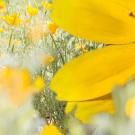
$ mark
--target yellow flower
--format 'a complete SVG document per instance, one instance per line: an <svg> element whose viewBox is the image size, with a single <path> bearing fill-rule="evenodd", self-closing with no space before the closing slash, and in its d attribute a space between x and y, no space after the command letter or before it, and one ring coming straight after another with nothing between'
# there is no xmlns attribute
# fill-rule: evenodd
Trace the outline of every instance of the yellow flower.
<svg viewBox="0 0 135 135"><path fill-rule="evenodd" d="M35 81L36 82L32 81L32 78L29 72L25 69L9 68L1 68L0 71L0 86L1 90L7 90L7 92L11 100L14 104L19 105L23 103L30 95L38 89L40 90L40 89L43 85L43 83L40 78L39 76Z"/></svg>
<svg viewBox="0 0 135 135"><path fill-rule="evenodd" d="M55 91L58 95L58 99L68 101L75 101L73 102L68 102L67 110L71 109L76 103L78 106L76 113L76 115L80 120L85 121L92 115L96 113L105 111L109 112L113 112L113 106L111 97L107 96L112 94L111 93L115 85L122 85L126 83L130 78L135 77L135 44L131 43L135 41L135 20L135 1L128 1L118 0L117 2L113 0L106 1L98 0L68 0L64 1L60 0L53 0L53 6L52 19L62 28L66 31L77 36L93 41L101 42L109 44L117 44L117 46L110 46L100 49L96 49L95 51L87 53L73 60L60 69L53 79L50 85L51 89ZM109 98L106 102L106 98L106 96ZM68 106L72 106L71 108ZM102 105L102 109L100 108Z"/></svg>
<svg viewBox="0 0 135 135"><path fill-rule="evenodd" d="M5 2L2 0L0 0L0 10L3 9L5 9Z"/></svg>
<svg viewBox="0 0 135 135"><path fill-rule="evenodd" d="M27 8L27 12L30 16L34 16L38 14L39 10L36 8L29 6Z"/></svg>
<svg viewBox="0 0 135 135"><path fill-rule="evenodd" d="M50 22L49 24L48 22L48 27L49 31L53 34L55 33L58 27L54 22Z"/></svg>
<svg viewBox="0 0 135 135"><path fill-rule="evenodd" d="M42 90L45 86L45 82L43 78L39 76L37 76L34 81L33 86L34 84L34 88L36 88L38 90Z"/></svg>
<svg viewBox="0 0 135 135"><path fill-rule="evenodd" d="M8 91L9 96L13 103L17 104L18 105L25 101L27 97L30 93L31 92L30 87L31 80L30 75L27 70L21 69L22 70L17 69L7 68L2 68L4 69L0 69L0 85L2 88L3 89Z"/></svg>
<svg viewBox="0 0 135 135"><path fill-rule="evenodd" d="M0 28L0 33L3 33L4 31L4 29L2 28Z"/></svg>
<svg viewBox="0 0 135 135"><path fill-rule="evenodd" d="M51 10L52 8L52 3L47 2L43 2L42 4L43 8L47 10Z"/></svg>
<svg viewBox="0 0 135 135"><path fill-rule="evenodd" d="M44 130L40 130L42 131L38 134L41 135L63 135L59 132L61 131L57 131L59 130L53 125L48 125L50 126L44 125L46 126L42 129Z"/></svg>
<svg viewBox="0 0 135 135"><path fill-rule="evenodd" d="M135 118L135 98L132 98L128 100L125 107L125 111L128 117L131 118Z"/></svg>
<svg viewBox="0 0 135 135"><path fill-rule="evenodd" d="M21 19L18 17L17 13L12 13L14 14L3 16L2 18L6 23L12 26L17 26L21 23Z"/></svg>

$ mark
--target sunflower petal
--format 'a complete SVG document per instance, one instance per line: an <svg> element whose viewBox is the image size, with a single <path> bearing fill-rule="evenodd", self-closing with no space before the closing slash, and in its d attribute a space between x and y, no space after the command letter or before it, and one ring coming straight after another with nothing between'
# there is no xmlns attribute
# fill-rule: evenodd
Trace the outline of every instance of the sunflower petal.
<svg viewBox="0 0 135 135"><path fill-rule="evenodd" d="M96 100L98 101L94 101L90 102L92 101L82 102L70 102L67 104L66 111L67 113L72 111L73 108L76 107L75 116L77 118L83 122L89 122L90 119L95 115L99 113L113 113L114 111L114 106L112 100Z"/></svg>
<svg viewBox="0 0 135 135"><path fill-rule="evenodd" d="M131 44L129 45L109 46L104 48L98 49L89 53L87 53L74 59L67 64L57 72L57 73L52 80L51 85L50 83L50 88L56 92L59 100L73 101L77 101L88 100L100 97L109 94L112 90L115 85L122 85L127 82L128 79L135 76L135 44Z"/></svg>
<svg viewBox="0 0 135 135"><path fill-rule="evenodd" d="M92 41L97 41L110 44L126 44L135 41L135 5L135 1L133 0L129 0L128 2L125 0L95 0L54 0L52 16L53 20L61 27L66 31L74 35L88 39Z"/></svg>

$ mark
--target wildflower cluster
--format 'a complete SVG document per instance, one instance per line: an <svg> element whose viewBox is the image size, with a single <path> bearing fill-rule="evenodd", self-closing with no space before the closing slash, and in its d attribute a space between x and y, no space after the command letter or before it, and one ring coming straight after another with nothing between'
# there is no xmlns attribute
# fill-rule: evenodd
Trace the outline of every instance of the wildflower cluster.
<svg viewBox="0 0 135 135"><path fill-rule="evenodd" d="M130 2L119 0L117 2L113 0L108 1L104 0L65 0L16 0L12 1L8 0L0 0L0 87L0 135L87 135L135 135L134 127L135 119L135 83L134 79L135 75L135 50L134 37L135 33L134 26L135 22L134 20L135 2L131 0Z"/></svg>

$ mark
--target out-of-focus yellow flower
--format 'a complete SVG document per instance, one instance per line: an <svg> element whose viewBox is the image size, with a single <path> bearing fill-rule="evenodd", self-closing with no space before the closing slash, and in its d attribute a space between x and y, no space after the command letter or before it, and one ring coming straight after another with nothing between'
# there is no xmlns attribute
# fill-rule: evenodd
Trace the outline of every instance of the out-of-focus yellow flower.
<svg viewBox="0 0 135 135"><path fill-rule="evenodd" d="M37 15L39 11L38 9L30 6L27 7L27 12L31 17Z"/></svg>
<svg viewBox="0 0 135 135"><path fill-rule="evenodd" d="M38 134L41 135L62 135L58 129L57 130L56 126L52 125L47 126L46 124L44 128L42 129L44 130L40 130L42 131Z"/></svg>
<svg viewBox="0 0 135 135"><path fill-rule="evenodd" d="M22 103L25 99L26 101L27 96L31 93L31 79L30 75L28 71L23 69L19 70L19 69L6 68L2 68L1 70L0 68L0 83L1 89L7 90L8 92L9 97L10 97L13 102L13 103L17 104L17 105Z"/></svg>
<svg viewBox="0 0 135 135"><path fill-rule="evenodd" d="M58 27L54 22L49 22L48 24L48 28L51 33L54 34L56 31Z"/></svg>
<svg viewBox="0 0 135 135"><path fill-rule="evenodd" d="M47 2L43 2L42 4L43 8L47 10L51 10L52 8L52 3Z"/></svg>
<svg viewBox="0 0 135 135"><path fill-rule="evenodd" d="M38 89L36 90L41 90L45 87L45 83L44 79L40 76L37 76L34 81L33 86L34 84L34 88Z"/></svg>
<svg viewBox="0 0 135 135"><path fill-rule="evenodd" d="M42 84L43 87L43 83L41 83L41 79L39 78L36 79L36 84L35 86L35 81L32 81L32 78L29 72L27 72L29 71L25 69L9 68L1 68L0 71L0 86L1 90L6 90L12 102L16 104L17 105L19 105L23 103L32 93L38 91L36 90L40 90Z"/></svg>
<svg viewBox="0 0 135 135"><path fill-rule="evenodd" d="M3 33L4 31L4 29L2 28L0 28L0 33Z"/></svg>
<svg viewBox="0 0 135 135"><path fill-rule="evenodd" d="M125 107L125 111L128 117L131 118L135 118L135 98L132 98L128 100Z"/></svg>
<svg viewBox="0 0 135 135"><path fill-rule="evenodd" d="M8 24L12 26L18 26L21 22L21 20L17 14L18 13L12 13L14 14L2 16L2 19Z"/></svg>
<svg viewBox="0 0 135 135"><path fill-rule="evenodd" d="M43 57L42 55L41 62L43 65L46 65L54 61L54 57L50 55L44 55Z"/></svg>
<svg viewBox="0 0 135 135"><path fill-rule="evenodd" d="M5 2L2 0L0 0L0 10L3 9L5 9Z"/></svg>

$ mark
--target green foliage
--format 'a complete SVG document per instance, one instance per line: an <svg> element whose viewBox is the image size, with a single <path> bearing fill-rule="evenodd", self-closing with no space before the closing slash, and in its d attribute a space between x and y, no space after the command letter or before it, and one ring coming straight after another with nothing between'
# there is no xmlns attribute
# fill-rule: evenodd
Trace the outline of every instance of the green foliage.
<svg viewBox="0 0 135 135"><path fill-rule="evenodd" d="M55 95L56 96L53 92L48 89L47 89L44 91L40 92L36 94L35 95L33 101L34 107L39 113L42 118L44 118L47 123L47 124L51 124L52 123L58 127L62 132L66 132L66 129L64 123L65 115L64 111L66 104L66 102L61 102L55 99Z"/></svg>

